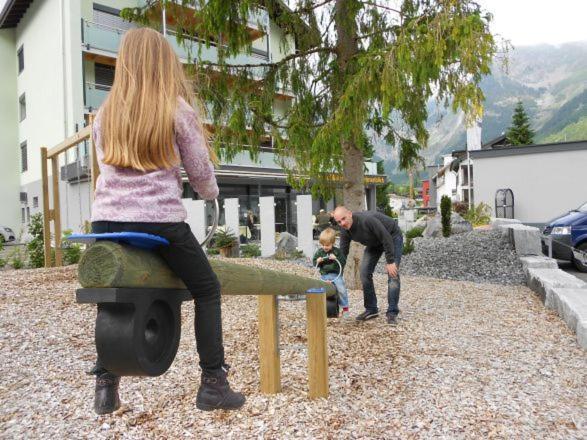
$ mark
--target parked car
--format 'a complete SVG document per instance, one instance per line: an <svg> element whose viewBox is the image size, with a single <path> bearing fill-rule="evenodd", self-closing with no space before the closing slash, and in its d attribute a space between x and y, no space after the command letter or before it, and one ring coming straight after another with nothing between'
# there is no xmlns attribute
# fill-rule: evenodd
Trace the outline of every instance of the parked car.
<svg viewBox="0 0 587 440"><path fill-rule="evenodd" d="M8 242L15 241L15 234L13 230L11 228L7 227L0 226L0 241L3 242Z"/></svg>
<svg viewBox="0 0 587 440"><path fill-rule="evenodd" d="M561 260L571 261L579 271L587 272L587 259L583 258L584 254L580 254L574 251L578 250L587 253L587 202L579 207L553 220L544 228L543 233L542 244L543 252L548 256L548 236L552 241L552 257Z"/></svg>

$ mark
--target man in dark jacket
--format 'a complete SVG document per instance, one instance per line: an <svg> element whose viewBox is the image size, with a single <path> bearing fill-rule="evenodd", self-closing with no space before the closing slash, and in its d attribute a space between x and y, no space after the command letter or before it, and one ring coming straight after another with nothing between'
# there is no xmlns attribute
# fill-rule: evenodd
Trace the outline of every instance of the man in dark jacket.
<svg viewBox="0 0 587 440"><path fill-rule="evenodd" d="M399 311L398 307L400 290L399 266L403 249L403 237L397 221L381 213L373 211L353 212L342 206L338 206L333 213L334 220L341 226L340 241L340 248L343 255L347 258L351 240L358 242L366 246L361 266L360 272L363 289L365 311L355 318L360 321L376 318L379 313L376 294L373 282L373 273L381 256L385 251L386 267L388 278L388 307L386 315L388 324L395 325Z"/></svg>

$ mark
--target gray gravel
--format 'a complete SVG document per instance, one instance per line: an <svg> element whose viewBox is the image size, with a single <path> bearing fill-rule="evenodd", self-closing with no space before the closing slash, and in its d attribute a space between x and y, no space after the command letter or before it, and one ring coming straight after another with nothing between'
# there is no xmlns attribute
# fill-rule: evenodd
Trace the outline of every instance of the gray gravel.
<svg viewBox="0 0 587 440"><path fill-rule="evenodd" d="M414 252L402 258L401 274L426 276L435 278L510 285L517 284L525 284L526 280L522 267L511 245L502 239L500 232L488 230L477 230L445 238L418 238L414 240L415 248ZM384 260L378 264L383 265Z"/></svg>

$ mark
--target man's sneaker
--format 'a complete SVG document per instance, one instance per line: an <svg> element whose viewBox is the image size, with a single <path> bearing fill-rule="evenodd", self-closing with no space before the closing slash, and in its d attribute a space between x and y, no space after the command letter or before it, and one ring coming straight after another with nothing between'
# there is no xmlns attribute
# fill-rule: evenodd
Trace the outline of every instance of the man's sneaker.
<svg viewBox="0 0 587 440"><path fill-rule="evenodd" d="M396 324L397 326L397 315L396 315L392 313L387 313L386 316L387 320L387 324L395 326Z"/></svg>
<svg viewBox="0 0 587 440"><path fill-rule="evenodd" d="M375 318L379 316L379 312L374 312L368 311L366 310L357 316L356 319L358 321L366 321Z"/></svg>

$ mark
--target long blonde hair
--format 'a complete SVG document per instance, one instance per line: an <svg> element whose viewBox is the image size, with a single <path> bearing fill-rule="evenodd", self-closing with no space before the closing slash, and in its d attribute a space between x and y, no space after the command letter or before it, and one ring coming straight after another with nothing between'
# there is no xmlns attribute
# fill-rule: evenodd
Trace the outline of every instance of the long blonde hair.
<svg viewBox="0 0 587 440"><path fill-rule="evenodd" d="M196 107L197 118L196 127L201 131L212 161L218 163L216 155L210 145L201 117L203 108L196 99L192 86L187 79L180 61L170 45L163 36L154 30L147 28L130 29L125 35L119 49L113 86L101 110L101 123L102 145L104 152L104 163L118 167L129 168L145 172L179 165L179 160L173 146L174 134L174 119L178 103L178 97L182 97L187 103Z"/></svg>

